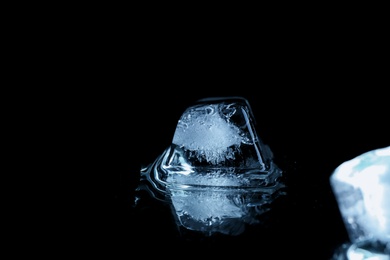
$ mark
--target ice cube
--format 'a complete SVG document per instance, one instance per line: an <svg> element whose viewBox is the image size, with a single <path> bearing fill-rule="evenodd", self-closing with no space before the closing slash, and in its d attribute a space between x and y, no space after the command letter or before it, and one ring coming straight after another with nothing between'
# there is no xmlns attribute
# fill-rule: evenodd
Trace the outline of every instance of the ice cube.
<svg viewBox="0 0 390 260"><path fill-rule="evenodd" d="M248 101L241 97L219 97L202 99L186 109L178 121L171 145L165 150L160 159L154 173L155 180L163 185L184 185L195 186L200 185L217 186L248 187L271 186L275 184L282 172L273 162L273 154L267 145L259 138L255 129L255 120Z"/></svg>
<svg viewBox="0 0 390 260"><path fill-rule="evenodd" d="M209 235L216 233L237 235L244 231L244 225L258 223L258 216L269 210L272 202L283 194L282 171L273 161L273 155L268 146L264 144L255 131L255 120L251 109L247 100L241 97L219 97L199 100L185 110L179 119L171 142L163 153L150 165L141 169L141 182L136 191L146 191L154 197L162 201L170 202L178 226L191 230L203 232ZM135 201L140 201L138 196Z"/></svg>
<svg viewBox="0 0 390 260"><path fill-rule="evenodd" d="M332 174L330 178L330 182L342 217L351 242L354 246L350 253L354 254L363 250L383 251L380 253L390 254L390 146L367 152L356 157L339 165Z"/></svg>

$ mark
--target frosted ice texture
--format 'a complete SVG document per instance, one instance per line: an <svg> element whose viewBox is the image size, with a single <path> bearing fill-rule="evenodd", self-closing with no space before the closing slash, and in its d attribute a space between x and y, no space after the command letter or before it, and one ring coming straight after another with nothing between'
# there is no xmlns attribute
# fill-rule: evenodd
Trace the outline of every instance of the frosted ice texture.
<svg viewBox="0 0 390 260"><path fill-rule="evenodd" d="M164 185L170 185L174 184L196 186L218 186L247 187L270 186L274 185L281 174L281 170L273 163L273 156L271 150L258 137L254 127L254 118L250 106L246 99L239 97L229 97L227 98L209 98L200 100L185 110L178 122L173 138L172 143L163 154L155 173L156 180Z"/></svg>
<svg viewBox="0 0 390 260"><path fill-rule="evenodd" d="M190 151L193 151L199 161L204 160L214 165L218 164L228 159L235 159L235 148L240 146L242 142L245 142L245 137L240 136L241 131L237 126L229 122L231 115L221 113L221 105L219 104L208 104L210 105L193 107L185 112L179 121L174 135L172 143ZM222 108L231 113L236 113L235 109L232 105L222 106Z"/></svg>
<svg viewBox="0 0 390 260"><path fill-rule="evenodd" d="M384 244L390 254L390 146L371 151L365 153L341 164L340 166L336 168L330 179L331 185L339 206L340 211L350 238L352 243L357 243L363 241L378 241Z"/></svg>

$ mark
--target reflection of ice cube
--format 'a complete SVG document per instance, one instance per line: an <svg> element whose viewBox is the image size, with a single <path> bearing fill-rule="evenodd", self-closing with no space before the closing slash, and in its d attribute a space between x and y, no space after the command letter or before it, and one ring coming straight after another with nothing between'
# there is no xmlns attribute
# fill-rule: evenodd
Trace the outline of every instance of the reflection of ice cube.
<svg viewBox="0 0 390 260"><path fill-rule="evenodd" d="M273 156L271 150L258 137L254 127L254 118L250 106L246 99L239 97L233 97L221 98L209 98L200 100L185 110L178 122L171 144L161 157L155 172L155 179L159 182L164 184L227 186L267 186L275 184L277 178L281 175L281 171L273 162Z"/></svg>
<svg viewBox="0 0 390 260"><path fill-rule="evenodd" d="M357 243L361 244L365 241L369 241L369 243L377 242L390 254L390 155L390 146L367 152L349 161L343 163L336 168L330 179L331 185L336 198L349 236L352 243Z"/></svg>
<svg viewBox="0 0 390 260"><path fill-rule="evenodd" d="M204 188L196 190L170 190L170 196L173 208L177 221L178 225L191 230L203 232L208 235L219 233L233 235L237 235L243 232L246 224L257 224L259 221L258 216L270 210L269 205L275 197L281 194L269 194L265 192L246 192L239 189L223 190L215 190Z"/></svg>

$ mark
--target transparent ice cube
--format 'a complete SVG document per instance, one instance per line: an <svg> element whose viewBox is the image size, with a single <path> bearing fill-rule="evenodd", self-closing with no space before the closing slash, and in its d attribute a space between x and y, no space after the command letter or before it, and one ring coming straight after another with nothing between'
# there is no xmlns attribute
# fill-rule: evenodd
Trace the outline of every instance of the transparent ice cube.
<svg viewBox="0 0 390 260"><path fill-rule="evenodd" d="M278 197L283 194L282 171L273 161L273 155L268 146L264 144L255 131L255 120L248 101L241 97L219 97L215 98L207 98L199 100L185 110L179 119L173 137L172 142L153 163L141 169L141 183L137 190L145 190L155 198L171 204L178 225L187 229L204 232L209 235L217 232L232 235L236 235L241 233L245 224L258 223L258 216L270 209L269 205ZM137 197L136 202L141 198Z"/></svg>
<svg viewBox="0 0 390 260"><path fill-rule="evenodd" d="M157 163L154 173L155 180L164 186L169 185L200 186L223 186L255 188L262 186L271 186L275 184L282 172L273 162L273 155L269 147L262 142L255 130L255 120L248 101L241 97L220 97L202 99L186 109L178 121L171 145L164 152Z"/></svg>
<svg viewBox="0 0 390 260"><path fill-rule="evenodd" d="M353 256L360 255L364 259L369 259L368 256L376 255L377 256L383 255L386 258L377 258L380 259L390 259L390 146L370 151L365 153L341 164L335 170L329 179L342 217L352 245L348 250L348 255Z"/></svg>

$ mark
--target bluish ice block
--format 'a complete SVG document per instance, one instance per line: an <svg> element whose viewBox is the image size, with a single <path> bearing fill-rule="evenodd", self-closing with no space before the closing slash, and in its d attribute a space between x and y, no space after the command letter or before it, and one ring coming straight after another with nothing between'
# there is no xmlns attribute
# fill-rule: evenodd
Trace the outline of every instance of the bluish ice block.
<svg viewBox="0 0 390 260"><path fill-rule="evenodd" d="M267 145L259 138L255 129L255 120L248 101L240 97L219 97L202 99L186 109L178 121L171 145L166 149L155 167L154 177L157 182L164 186L186 186L197 187L202 186L260 188L275 185L282 172L273 162L273 154Z"/></svg>
<svg viewBox="0 0 390 260"><path fill-rule="evenodd" d="M390 259L390 146L364 153L338 166L330 177L330 182L342 217L351 242L351 246L348 250L347 256L362 257L357 259L371 259L367 257L374 255L378 257L382 256L385 258L374 258L377 259Z"/></svg>
<svg viewBox="0 0 390 260"><path fill-rule="evenodd" d="M245 225L259 223L258 216L271 209L270 204L283 193L282 171L274 162L272 153L269 147L262 142L255 129L255 119L249 104L247 100L241 97L220 97L200 99L185 110L179 119L171 142L158 158L151 164L141 169L141 184L136 190L145 190L161 201L168 201L171 205L177 224L189 230L199 231L209 235L216 233L235 235L242 233Z"/></svg>

